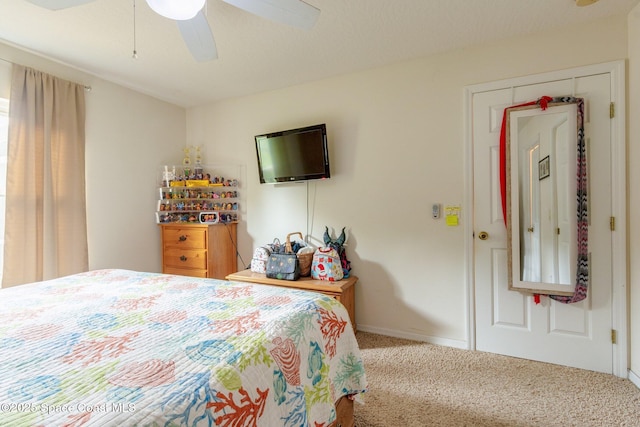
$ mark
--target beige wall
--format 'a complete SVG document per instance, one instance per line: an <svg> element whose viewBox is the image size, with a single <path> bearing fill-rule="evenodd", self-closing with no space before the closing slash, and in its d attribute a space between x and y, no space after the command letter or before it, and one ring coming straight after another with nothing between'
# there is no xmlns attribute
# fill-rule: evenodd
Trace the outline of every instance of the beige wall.
<svg viewBox="0 0 640 427"><path fill-rule="evenodd" d="M431 220L431 204L456 205L464 201L464 167L463 90L466 85L626 58L627 52L626 16L600 21L587 27L577 27L454 52L358 73L192 109L187 111L187 143L206 145L207 157L242 164L246 169L244 200L246 213L240 234L240 250L245 262L249 261L253 247L292 231L304 231L312 225L312 235L319 240L325 225L337 229L346 225L349 231L348 252L358 277L356 318L361 329L421 339L463 347L467 345L467 318L464 255L464 233L471 233L460 226L447 228L444 219ZM259 133L318 123L327 122L333 173L331 180L310 184L308 198L305 184L276 186L258 184L253 136ZM307 220L306 210L307 198L315 205ZM462 217L469 214L468 206L462 206Z"/></svg>
<svg viewBox="0 0 640 427"><path fill-rule="evenodd" d="M637 221L640 216L640 195L636 186L640 181L640 124L637 118L640 114L640 6L638 6L629 14L628 25L629 54L628 93L628 161L627 165L628 175L628 207L629 252L630 268L629 274L630 292L630 303L629 307L630 319L630 332L631 370L636 383L640 388L640 226Z"/></svg>
<svg viewBox="0 0 640 427"><path fill-rule="evenodd" d="M186 131L185 110L181 108L118 86L68 67L41 58L0 43L0 57L8 62L0 61L0 96L8 97L10 82L10 62L19 63L73 81L92 86L92 90L86 94L87 113L86 132L86 176L89 252L90 268L127 268L136 270L161 271L159 230L155 224L154 213L156 201L156 173L158 165L181 158L181 149Z"/></svg>

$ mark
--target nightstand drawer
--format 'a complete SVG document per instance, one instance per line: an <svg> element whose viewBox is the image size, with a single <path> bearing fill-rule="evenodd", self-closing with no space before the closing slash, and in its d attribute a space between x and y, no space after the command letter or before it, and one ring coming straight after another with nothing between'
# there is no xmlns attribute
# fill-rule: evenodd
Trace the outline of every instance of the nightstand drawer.
<svg viewBox="0 0 640 427"><path fill-rule="evenodd" d="M206 249L206 229L172 228L167 227L163 229L163 241L166 248L175 247L191 249Z"/></svg>
<svg viewBox="0 0 640 427"><path fill-rule="evenodd" d="M193 250L178 248L166 248L165 251L164 262L166 267L184 268L207 269L207 250Z"/></svg>

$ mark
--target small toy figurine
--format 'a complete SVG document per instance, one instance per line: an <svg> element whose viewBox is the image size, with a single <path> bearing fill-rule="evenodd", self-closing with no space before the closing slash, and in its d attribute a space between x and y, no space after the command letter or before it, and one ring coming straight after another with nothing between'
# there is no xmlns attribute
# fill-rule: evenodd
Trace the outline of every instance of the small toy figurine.
<svg viewBox="0 0 640 427"><path fill-rule="evenodd" d="M202 173L202 165L201 146L198 145L193 147L195 150L195 162L196 170L199 169Z"/></svg>
<svg viewBox="0 0 640 427"><path fill-rule="evenodd" d="M183 150L185 156L183 159L183 166L185 166L186 167L191 165L191 160L190 156L191 148L192 147L186 146ZM188 175L185 171L185 175L187 176Z"/></svg>
<svg viewBox="0 0 640 427"><path fill-rule="evenodd" d="M174 172L169 171L168 166L164 165L163 180L163 186L168 187L169 187L171 182L175 179L175 167L173 171Z"/></svg>

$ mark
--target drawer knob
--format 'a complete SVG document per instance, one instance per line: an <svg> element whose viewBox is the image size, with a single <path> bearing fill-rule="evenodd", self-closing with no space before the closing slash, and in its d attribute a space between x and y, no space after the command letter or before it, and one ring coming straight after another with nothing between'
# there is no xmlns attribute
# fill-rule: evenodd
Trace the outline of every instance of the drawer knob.
<svg viewBox="0 0 640 427"><path fill-rule="evenodd" d="M180 260L184 262L187 261L187 257L183 255L180 257Z"/></svg>
<svg viewBox="0 0 640 427"><path fill-rule="evenodd" d="M183 235L179 236L179 241L181 241L182 242L187 240L187 236L186 235Z"/></svg>

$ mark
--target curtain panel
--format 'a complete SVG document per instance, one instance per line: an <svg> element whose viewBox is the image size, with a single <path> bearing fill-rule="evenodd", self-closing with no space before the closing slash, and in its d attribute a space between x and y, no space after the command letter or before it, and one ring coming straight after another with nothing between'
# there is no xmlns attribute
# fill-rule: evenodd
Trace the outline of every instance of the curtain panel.
<svg viewBox="0 0 640 427"><path fill-rule="evenodd" d="M9 126L4 265L2 287L49 279L88 270L88 257L85 186L85 109L84 86L71 82L19 65L14 65L9 110Z"/></svg>

